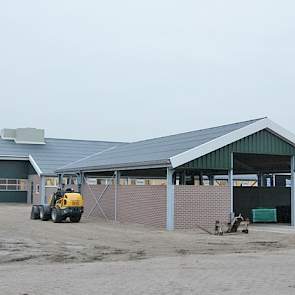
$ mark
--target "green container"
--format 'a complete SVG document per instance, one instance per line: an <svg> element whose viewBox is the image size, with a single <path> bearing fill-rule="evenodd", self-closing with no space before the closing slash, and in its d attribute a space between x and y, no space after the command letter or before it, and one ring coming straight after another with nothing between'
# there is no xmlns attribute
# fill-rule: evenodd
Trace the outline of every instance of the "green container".
<svg viewBox="0 0 295 295"><path fill-rule="evenodd" d="M259 208L261 209L252 209L252 219L253 223L260 223L258 222L264 223L268 223L266 222L273 223L277 223L277 210L275 209Z"/></svg>

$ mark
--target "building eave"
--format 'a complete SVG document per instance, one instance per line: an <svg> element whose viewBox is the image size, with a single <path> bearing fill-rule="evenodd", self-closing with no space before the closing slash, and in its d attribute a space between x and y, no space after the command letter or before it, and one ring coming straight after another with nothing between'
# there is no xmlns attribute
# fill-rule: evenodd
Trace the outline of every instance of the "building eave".
<svg viewBox="0 0 295 295"><path fill-rule="evenodd" d="M29 161L39 176L41 176L43 174L41 170L37 164L36 162L31 155L27 156L11 155L0 155L0 160L15 161Z"/></svg>
<svg viewBox="0 0 295 295"><path fill-rule="evenodd" d="M33 155L29 155L29 157L28 157L31 164L39 176L41 176L43 174L42 171L32 156Z"/></svg>
<svg viewBox="0 0 295 295"><path fill-rule="evenodd" d="M8 155L0 155L0 160L8 160L23 161L28 161L29 159L29 157L28 156L24 156Z"/></svg>
<svg viewBox="0 0 295 295"><path fill-rule="evenodd" d="M57 175L58 174L63 173L73 173L82 172L86 173L97 172L103 172L112 171L119 170L117 171L128 170L136 170L151 169L164 168L171 167L171 164L169 160L164 160L162 161L145 162L135 163L129 163L113 165L98 166L88 167L80 167L69 169L60 169L56 170Z"/></svg>

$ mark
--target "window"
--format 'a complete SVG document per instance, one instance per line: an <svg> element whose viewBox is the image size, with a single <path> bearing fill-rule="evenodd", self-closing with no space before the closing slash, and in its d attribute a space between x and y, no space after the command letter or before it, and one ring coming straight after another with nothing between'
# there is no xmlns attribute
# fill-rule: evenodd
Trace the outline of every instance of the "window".
<svg viewBox="0 0 295 295"><path fill-rule="evenodd" d="M71 177L64 177L62 181L63 181L63 184L70 185L77 185L77 177L73 176L69 176Z"/></svg>
<svg viewBox="0 0 295 295"><path fill-rule="evenodd" d="M133 178L129 178L127 184L130 185L135 185L140 186L144 185L148 186L159 185L166 185L166 179L150 178L147 179L143 178L137 178L139 179Z"/></svg>
<svg viewBox="0 0 295 295"><path fill-rule="evenodd" d="M166 185L166 179L158 178L142 178L128 177L124 176L120 178L120 185L124 186L127 185L133 185L140 186L147 185L145 186L162 185ZM98 178L92 177L90 177L86 179L87 184L90 185L101 185L105 186L110 185L115 185L115 178L109 177L96 177Z"/></svg>
<svg viewBox="0 0 295 295"><path fill-rule="evenodd" d="M214 181L214 185L217 186L228 186L228 180L226 179L227 180L223 179L215 179Z"/></svg>
<svg viewBox="0 0 295 295"><path fill-rule="evenodd" d="M138 185L145 185L145 180L143 179L136 179L135 184Z"/></svg>
<svg viewBox="0 0 295 295"><path fill-rule="evenodd" d="M4 178L0 179L0 191L27 191L28 187L28 181L25 179L2 179Z"/></svg>
<svg viewBox="0 0 295 295"><path fill-rule="evenodd" d="M35 189L36 194L39 194L40 192L40 186L38 183L36 186L36 191Z"/></svg>
<svg viewBox="0 0 295 295"><path fill-rule="evenodd" d="M167 180L165 179L150 179L149 181L149 185L165 185L167 184Z"/></svg>
<svg viewBox="0 0 295 295"><path fill-rule="evenodd" d="M18 180L14 179L7 179L7 184L10 185L17 185Z"/></svg>
<svg viewBox="0 0 295 295"><path fill-rule="evenodd" d="M252 179L246 180L247 179L243 180L234 180L234 184L232 184L236 187L257 187L258 185L258 184L257 180L250 180Z"/></svg>
<svg viewBox="0 0 295 295"><path fill-rule="evenodd" d="M87 184L89 185L93 185L100 184L99 182L98 184L98 179L94 178L87 178Z"/></svg>
<svg viewBox="0 0 295 295"><path fill-rule="evenodd" d="M112 177L108 178L87 178L86 182L87 182L88 185L114 185L115 183L115 182L114 178L110 178Z"/></svg>

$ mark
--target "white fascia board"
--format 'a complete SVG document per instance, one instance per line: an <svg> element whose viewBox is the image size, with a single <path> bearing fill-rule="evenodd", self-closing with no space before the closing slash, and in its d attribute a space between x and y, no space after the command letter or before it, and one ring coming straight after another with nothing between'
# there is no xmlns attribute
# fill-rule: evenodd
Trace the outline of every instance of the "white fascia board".
<svg viewBox="0 0 295 295"><path fill-rule="evenodd" d="M291 133L284 128L267 118L265 118L248 125L244 127L229 133L199 146L177 155L170 158L170 161L173 168L175 168L214 151L234 142L251 135L264 129L268 129L284 140L289 142L291 145L295 146L295 135Z"/></svg>
<svg viewBox="0 0 295 295"><path fill-rule="evenodd" d="M19 141L15 139L14 140L16 144L22 144L37 145L44 145L47 143L43 142L37 142L31 141L33 142L29 141Z"/></svg>
<svg viewBox="0 0 295 295"><path fill-rule="evenodd" d="M8 160L23 161L27 161L29 160L31 164L36 171L39 176L41 176L42 172L41 170L31 155L27 156L23 156L5 155L0 155L0 160Z"/></svg>
<svg viewBox="0 0 295 295"><path fill-rule="evenodd" d="M39 176L41 176L42 172L41 170L31 155L29 155L29 160L31 164Z"/></svg>
<svg viewBox="0 0 295 295"><path fill-rule="evenodd" d="M269 123L267 128L266 126L266 130L267 129L279 137L295 147L295 136L294 134L283 127L276 123L271 120L267 119Z"/></svg>
<svg viewBox="0 0 295 295"><path fill-rule="evenodd" d="M23 156L7 155L0 155L0 160L8 160L25 161L29 160L28 156Z"/></svg>

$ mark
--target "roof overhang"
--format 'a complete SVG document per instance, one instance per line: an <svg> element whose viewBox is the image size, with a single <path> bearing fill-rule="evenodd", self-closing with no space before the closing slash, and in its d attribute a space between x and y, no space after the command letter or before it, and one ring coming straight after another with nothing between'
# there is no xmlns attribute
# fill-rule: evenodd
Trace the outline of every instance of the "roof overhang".
<svg viewBox="0 0 295 295"><path fill-rule="evenodd" d="M172 168L178 167L193 160L201 157L207 154L219 149L223 147L260 131L266 129L273 133L290 144L295 146L295 135L266 117L251 124L222 136L208 142L197 147L184 152L170 158Z"/></svg>
<svg viewBox="0 0 295 295"><path fill-rule="evenodd" d="M36 162L30 154L29 156L29 160L31 164L34 168L38 175L40 176L42 175L42 171L41 170L37 164Z"/></svg>
<svg viewBox="0 0 295 295"><path fill-rule="evenodd" d="M43 174L41 170L31 155L27 156L5 155L0 155L0 160L13 161L29 161L39 176L41 176Z"/></svg>
<svg viewBox="0 0 295 295"><path fill-rule="evenodd" d="M7 155L0 155L0 160L5 160L20 161L28 161L29 159L29 157L27 156L23 156Z"/></svg>
<svg viewBox="0 0 295 295"><path fill-rule="evenodd" d="M199 158L218 149L265 129L268 130L293 146L295 146L295 135L279 125L267 118L263 118L237 130L233 131L201 145L174 156L169 159L156 161L150 161L135 163L127 163L108 165L81 167L78 165L81 160L76 161L77 167L69 167L65 166L58 169L54 172L61 173L91 172L100 172L120 170L136 170L162 168L176 168L195 159ZM104 153L101 152L97 154Z"/></svg>
<svg viewBox="0 0 295 295"><path fill-rule="evenodd" d="M61 168L57 170L56 169L56 173L71 173L69 172L75 173L80 171L85 173L96 172L118 171L125 170L138 170L151 169L164 168L171 167L171 164L169 160L164 160L162 161L142 162L138 163L134 163L118 164L113 166L111 165L94 167L90 167L70 169L65 169Z"/></svg>

